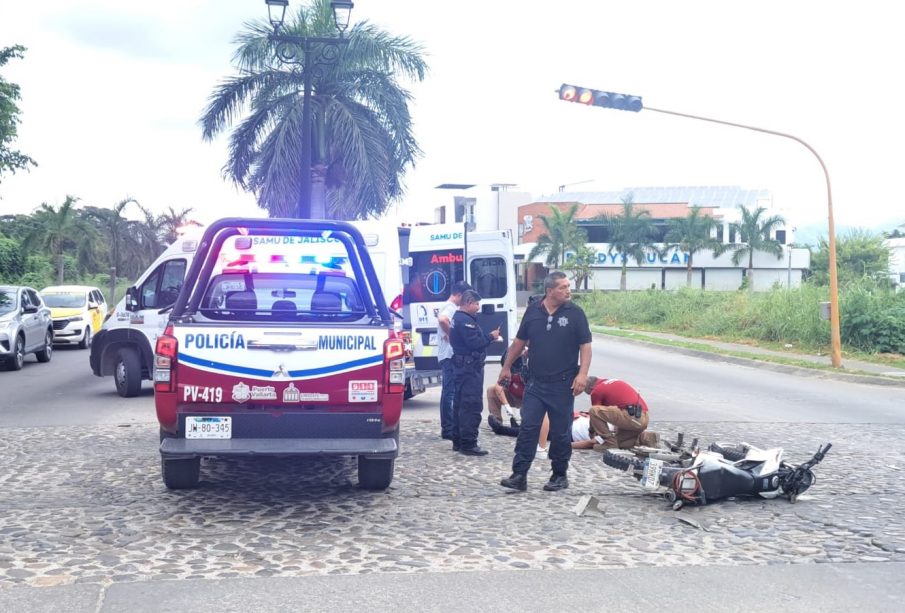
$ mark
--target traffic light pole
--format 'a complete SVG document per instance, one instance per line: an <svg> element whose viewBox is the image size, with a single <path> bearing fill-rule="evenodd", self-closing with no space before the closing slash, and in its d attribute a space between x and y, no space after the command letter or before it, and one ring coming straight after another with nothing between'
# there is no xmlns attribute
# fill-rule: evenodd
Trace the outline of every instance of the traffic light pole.
<svg viewBox="0 0 905 613"><path fill-rule="evenodd" d="M785 133L738 123L729 122L706 117L671 111L644 106L644 110L699 120L746 129L787 138L796 141L808 149L817 159L825 176L827 194L828 220L829 279L830 285L831 360L832 365L837 368L842 367L841 350L841 340L838 295L838 287L835 234L831 186L829 174L825 164L815 149L803 140L795 136Z"/></svg>

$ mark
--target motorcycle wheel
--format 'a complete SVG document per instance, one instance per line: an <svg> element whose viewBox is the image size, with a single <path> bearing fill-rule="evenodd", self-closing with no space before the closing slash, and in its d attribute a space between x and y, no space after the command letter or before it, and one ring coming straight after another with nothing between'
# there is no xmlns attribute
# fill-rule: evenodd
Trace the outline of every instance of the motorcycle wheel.
<svg viewBox="0 0 905 613"><path fill-rule="evenodd" d="M634 469L641 469L643 466L643 462L630 452L626 450L612 450L608 449L603 451L603 461L606 465L620 470L627 471Z"/></svg>
<svg viewBox="0 0 905 613"><path fill-rule="evenodd" d="M712 443L708 449L713 452L721 454L727 460L731 462L736 462L744 459L749 448L743 444L729 445L725 443Z"/></svg>
<svg viewBox="0 0 905 613"><path fill-rule="evenodd" d="M815 481L815 475L809 470L807 470L802 480L799 488L797 492L788 495L790 503L794 504L797 500L799 495L808 490Z"/></svg>

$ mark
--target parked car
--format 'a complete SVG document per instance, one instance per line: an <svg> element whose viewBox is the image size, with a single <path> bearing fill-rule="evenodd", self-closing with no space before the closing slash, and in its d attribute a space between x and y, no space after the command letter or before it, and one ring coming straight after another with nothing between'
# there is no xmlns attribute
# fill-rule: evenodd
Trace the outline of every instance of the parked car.
<svg viewBox="0 0 905 613"><path fill-rule="evenodd" d="M100 331L107 313L107 304L101 291L97 287L77 285L64 285L44 288L40 293L41 298L50 309L53 322L54 343L76 344L83 349L89 348L96 333Z"/></svg>
<svg viewBox="0 0 905 613"><path fill-rule="evenodd" d="M37 291L30 287L14 286L0 286L0 359L10 370L19 370L23 367L26 354L34 353L39 362L49 362L52 356L53 344L53 329L50 309L45 306Z"/></svg>

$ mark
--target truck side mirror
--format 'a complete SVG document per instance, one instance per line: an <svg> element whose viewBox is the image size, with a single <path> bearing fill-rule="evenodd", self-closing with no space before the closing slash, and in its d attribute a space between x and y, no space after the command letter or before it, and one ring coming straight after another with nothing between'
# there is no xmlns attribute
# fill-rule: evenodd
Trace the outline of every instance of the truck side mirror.
<svg viewBox="0 0 905 613"><path fill-rule="evenodd" d="M125 307L127 311L133 312L138 311L140 307L139 294L138 289L134 287L129 287L126 292L125 303Z"/></svg>

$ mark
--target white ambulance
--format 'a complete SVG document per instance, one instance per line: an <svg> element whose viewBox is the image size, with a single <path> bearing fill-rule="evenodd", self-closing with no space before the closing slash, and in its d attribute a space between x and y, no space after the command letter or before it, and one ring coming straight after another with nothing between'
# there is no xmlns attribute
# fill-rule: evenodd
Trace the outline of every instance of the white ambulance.
<svg viewBox="0 0 905 613"><path fill-rule="evenodd" d="M491 344L487 349L487 361L497 361L511 342L517 330L516 311L516 285L512 238L509 230L479 231L466 231L463 224L413 226L409 230L407 260L410 264L403 299L411 325L416 376L426 385L440 384L440 370L437 354L439 335L437 316L442 305L448 300L452 284L464 279L482 296L481 309L477 315L478 323L487 332L500 326L504 342Z"/></svg>
<svg viewBox="0 0 905 613"><path fill-rule="evenodd" d="M113 375L115 387L121 397L136 397L141 392L142 380L151 380L153 369L154 349L158 335L163 332L168 316L168 310L175 302L183 283L186 272L196 252L203 228L189 226L178 240L169 246L127 291L126 295L116 305L91 343L90 365L94 374L99 377Z"/></svg>

